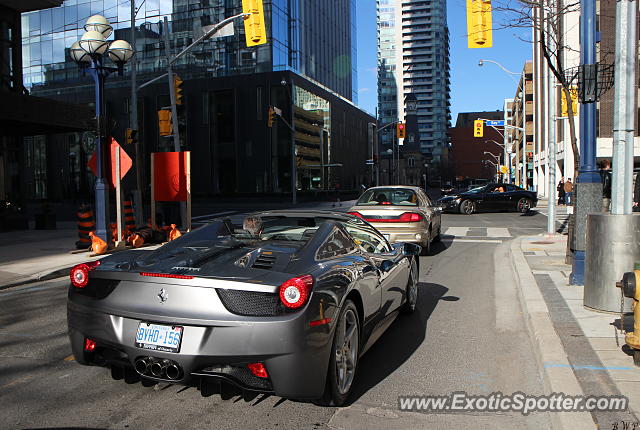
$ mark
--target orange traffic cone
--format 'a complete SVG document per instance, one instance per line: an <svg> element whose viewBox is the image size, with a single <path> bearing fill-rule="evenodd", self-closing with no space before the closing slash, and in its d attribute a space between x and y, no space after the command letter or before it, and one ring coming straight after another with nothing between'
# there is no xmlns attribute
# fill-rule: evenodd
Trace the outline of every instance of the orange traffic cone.
<svg viewBox="0 0 640 430"><path fill-rule="evenodd" d="M106 251L108 246L106 242L99 237L94 234L94 232L90 232L89 235L91 238L92 243L91 247L94 254L99 255L104 254Z"/></svg>
<svg viewBox="0 0 640 430"><path fill-rule="evenodd" d="M183 234L177 229L175 224L171 224L171 229L169 233L169 241L172 241L178 238Z"/></svg>

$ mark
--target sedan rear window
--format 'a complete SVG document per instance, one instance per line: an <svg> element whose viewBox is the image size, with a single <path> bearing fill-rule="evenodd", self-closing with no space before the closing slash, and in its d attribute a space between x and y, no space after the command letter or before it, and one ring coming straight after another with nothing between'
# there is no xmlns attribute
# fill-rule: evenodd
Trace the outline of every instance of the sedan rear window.
<svg viewBox="0 0 640 430"><path fill-rule="evenodd" d="M376 188L367 190L355 204L368 206L379 205L415 206L418 206L418 198L415 192L411 189L395 188Z"/></svg>

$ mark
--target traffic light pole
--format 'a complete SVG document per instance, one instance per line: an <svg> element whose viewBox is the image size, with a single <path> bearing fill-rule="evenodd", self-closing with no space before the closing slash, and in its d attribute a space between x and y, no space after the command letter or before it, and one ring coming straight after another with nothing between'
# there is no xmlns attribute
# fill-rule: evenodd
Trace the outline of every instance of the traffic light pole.
<svg viewBox="0 0 640 430"><path fill-rule="evenodd" d="M137 226L143 225L144 221L144 214L142 201L143 177L143 164L140 138L135 142L136 178L136 190L132 191L135 208L135 221ZM131 70L130 119L130 129L137 133L138 127L137 102L136 73L136 57L134 54L130 60ZM130 0L131 12L131 46L136 53L136 30L135 21L136 15L135 0Z"/></svg>
<svg viewBox="0 0 640 430"><path fill-rule="evenodd" d="M174 76L172 72L172 63L176 60L171 58L168 21L167 17L165 15L163 23L163 33L167 63L167 75L169 86L169 90L171 107L173 128L174 152L180 152L181 148L178 121L175 90L174 80Z"/></svg>

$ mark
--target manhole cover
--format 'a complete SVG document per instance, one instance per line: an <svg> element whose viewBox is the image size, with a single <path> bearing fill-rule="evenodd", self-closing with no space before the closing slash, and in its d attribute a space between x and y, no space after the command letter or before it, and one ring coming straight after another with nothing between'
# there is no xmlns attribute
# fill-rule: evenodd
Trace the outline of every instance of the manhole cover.
<svg viewBox="0 0 640 430"><path fill-rule="evenodd" d="M549 241L537 241L533 242L530 243L534 244L552 244L555 242Z"/></svg>

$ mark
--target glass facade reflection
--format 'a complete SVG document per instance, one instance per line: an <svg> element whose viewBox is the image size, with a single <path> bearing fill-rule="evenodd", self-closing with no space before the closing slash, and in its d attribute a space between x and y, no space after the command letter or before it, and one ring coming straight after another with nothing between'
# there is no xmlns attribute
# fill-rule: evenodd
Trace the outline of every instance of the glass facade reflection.
<svg viewBox="0 0 640 430"><path fill-rule="evenodd" d="M268 44L247 49L244 37L244 28L240 19L234 23L235 35L206 40L177 62L175 68L182 78L214 77L265 72L275 70L291 70L308 77L350 100L355 99L355 67L355 0L336 0L329 2L294 0L265 0L264 4L269 40ZM61 7L22 14L22 43L24 86L36 92L50 85L57 88L76 85L85 81L69 54L69 47L83 35L85 19L94 14L103 14L115 29L109 40L120 39L131 41L131 14L129 0L66 0ZM241 0L138 0L136 19L136 71L142 75L154 75L165 72L166 61L161 25L165 16L169 19L171 49L174 54L202 35L202 27L216 23L227 17L241 13ZM130 66L125 66L126 75Z"/></svg>

